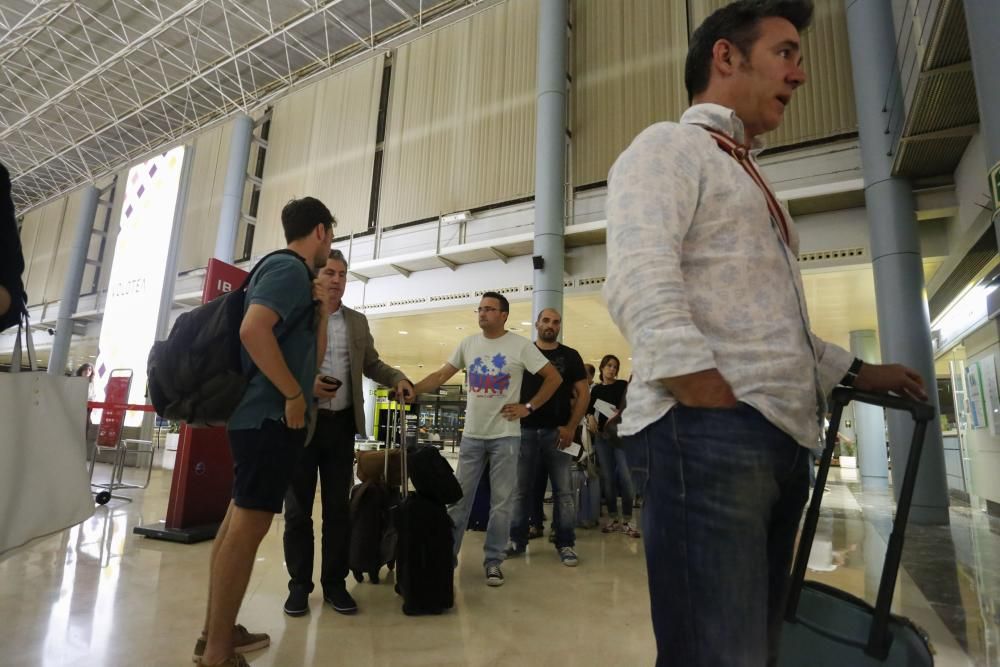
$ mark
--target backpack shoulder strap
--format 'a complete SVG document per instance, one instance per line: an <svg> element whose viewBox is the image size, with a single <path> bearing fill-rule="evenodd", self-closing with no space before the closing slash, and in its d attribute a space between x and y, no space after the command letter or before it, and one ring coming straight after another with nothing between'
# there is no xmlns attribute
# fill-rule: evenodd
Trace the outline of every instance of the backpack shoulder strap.
<svg viewBox="0 0 1000 667"><path fill-rule="evenodd" d="M284 248L269 253L260 259L247 275L240 289L244 290L248 289L250 282L253 277L269 258L279 255L289 255L299 260L308 273L310 281L312 280L312 273L302 258L296 253L290 249Z"/></svg>

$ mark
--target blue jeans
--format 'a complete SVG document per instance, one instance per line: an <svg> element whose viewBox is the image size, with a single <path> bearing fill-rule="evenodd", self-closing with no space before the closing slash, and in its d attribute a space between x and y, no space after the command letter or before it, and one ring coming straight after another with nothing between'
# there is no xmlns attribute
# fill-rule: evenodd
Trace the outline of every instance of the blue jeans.
<svg viewBox="0 0 1000 667"><path fill-rule="evenodd" d="M539 469L546 471L552 482L554 501L555 548L571 547L575 545L576 510L571 488L570 473L571 457L558 449L558 430L554 428L527 428L523 426L518 467L518 482L515 493L514 514L510 532L510 540L519 547L526 546L529 517L533 511L532 506L535 495Z"/></svg>
<svg viewBox="0 0 1000 667"><path fill-rule="evenodd" d="M622 498L621 518L625 521L631 520L634 500L634 491L630 468L625 446L614 446L604 434L598 433L595 437L595 442L602 485L610 518L615 519L619 517L618 508L618 496Z"/></svg>
<svg viewBox="0 0 1000 667"><path fill-rule="evenodd" d="M448 513L454 524L454 552L457 558L467 526L473 502L485 464L489 461L491 493L490 511L484 547L484 566L499 564L504 560L510 529L514 490L516 485L520 437L505 437L494 439L481 439L463 435L460 447L458 464L456 474L463 492L463 499L448 508Z"/></svg>
<svg viewBox="0 0 1000 667"><path fill-rule="evenodd" d="M658 647L657 666L711 667L760 667L776 660L794 542L808 491L809 452L751 407L742 403L731 409L700 409L676 405L666 415L631 438L647 449L649 470L642 520L653 625Z"/></svg>

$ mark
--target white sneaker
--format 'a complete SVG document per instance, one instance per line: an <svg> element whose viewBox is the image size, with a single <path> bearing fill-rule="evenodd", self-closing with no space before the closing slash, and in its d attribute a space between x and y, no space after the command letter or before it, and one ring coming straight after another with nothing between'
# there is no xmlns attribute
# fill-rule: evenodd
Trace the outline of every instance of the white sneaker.
<svg viewBox="0 0 1000 667"><path fill-rule="evenodd" d="M578 564L578 558L574 548L566 546L559 549L559 554L562 564L568 567L576 567Z"/></svg>

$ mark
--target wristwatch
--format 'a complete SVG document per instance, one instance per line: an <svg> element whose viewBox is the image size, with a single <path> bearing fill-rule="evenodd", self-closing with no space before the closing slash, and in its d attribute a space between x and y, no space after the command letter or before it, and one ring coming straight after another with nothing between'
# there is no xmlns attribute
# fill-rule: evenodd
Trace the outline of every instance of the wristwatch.
<svg viewBox="0 0 1000 667"><path fill-rule="evenodd" d="M534 409L530 402L527 402L524 404L527 409L529 413L533 413Z"/></svg>
<svg viewBox="0 0 1000 667"><path fill-rule="evenodd" d="M854 387L858 374L863 364L862 360L856 357L842 380L841 378L840 384L847 387Z"/></svg>

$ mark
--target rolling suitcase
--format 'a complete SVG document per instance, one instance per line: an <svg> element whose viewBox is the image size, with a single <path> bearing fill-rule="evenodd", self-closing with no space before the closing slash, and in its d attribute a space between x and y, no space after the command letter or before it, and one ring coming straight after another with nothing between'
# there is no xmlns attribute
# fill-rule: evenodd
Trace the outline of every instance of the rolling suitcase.
<svg viewBox="0 0 1000 667"><path fill-rule="evenodd" d="M601 508L600 484L598 478L591 479L587 469L578 465L571 473L574 489L574 494L577 504L577 526L583 528L592 528L599 525Z"/></svg>
<svg viewBox="0 0 1000 667"><path fill-rule="evenodd" d="M372 583L379 584L382 565L388 565L390 570L394 569L397 546L397 535L390 508L399 503L400 495L402 454L400 450L392 450L391 443L386 449L361 453L357 458L357 475L361 482L352 489L350 497L350 521L351 529L348 550L348 567L359 583L364 581L364 573L368 574Z"/></svg>
<svg viewBox="0 0 1000 667"><path fill-rule="evenodd" d="M351 530L348 551L348 565L356 580L362 582L366 572L372 583L379 583L381 566L389 563L391 570L395 549L395 531L390 521L389 512L391 492L380 480L369 480L355 486L352 490L350 501L350 516Z"/></svg>
<svg viewBox="0 0 1000 667"><path fill-rule="evenodd" d="M423 497L419 492L409 492L395 509L395 521L398 532L396 567L396 590L403 598L402 611L408 615L440 614L454 606L454 545L453 524L443 503Z"/></svg>
<svg viewBox="0 0 1000 667"><path fill-rule="evenodd" d="M778 662L779 667L873 667L881 665L919 667L934 665L933 654L926 634L907 619L891 614L890 609L900 563L905 530L927 425L935 416L931 405L893 396L872 394L838 387L833 393L833 411L815 489L822 490L826 483L843 409L852 400L911 413L915 427L883 569L875 607L852 595L828 585L805 580L807 564L818 522L823 492L813 493L795 558Z"/></svg>
<svg viewBox="0 0 1000 667"><path fill-rule="evenodd" d="M419 492L408 492L408 448L403 447L402 462L402 499L393 509L393 522L397 531L396 570L396 592L403 597L402 611L408 615L440 614L454 606L454 527L443 502L426 497Z"/></svg>

